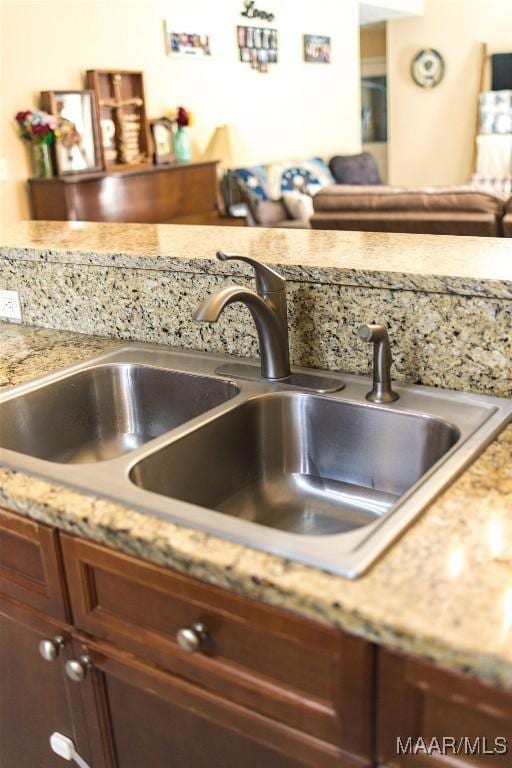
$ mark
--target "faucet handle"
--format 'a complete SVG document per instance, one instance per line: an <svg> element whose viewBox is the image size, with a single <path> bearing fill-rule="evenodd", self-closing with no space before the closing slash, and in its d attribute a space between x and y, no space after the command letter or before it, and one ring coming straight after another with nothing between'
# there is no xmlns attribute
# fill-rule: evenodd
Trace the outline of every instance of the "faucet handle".
<svg viewBox="0 0 512 768"><path fill-rule="evenodd" d="M256 287L259 294L264 294L279 291L284 291L286 286L284 278L271 268L259 261L250 257L241 255L229 254L219 250L216 255L219 260L224 261L228 261L232 260L245 262L253 267L255 271Z"/></svg>

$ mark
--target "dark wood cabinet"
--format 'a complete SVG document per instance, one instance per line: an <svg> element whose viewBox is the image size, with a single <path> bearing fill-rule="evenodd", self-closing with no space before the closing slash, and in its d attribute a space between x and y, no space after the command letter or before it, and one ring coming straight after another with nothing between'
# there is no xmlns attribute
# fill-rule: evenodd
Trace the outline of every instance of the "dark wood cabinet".
<svg viewBox="0 0 512 768"><path fill-rule="evenodd" d="M70 616L57 531L50 527L19 516L0 509L0 595L8 597L56 618L68 621Z"/></svg>
<svg viewBox="0 0 512 768"><path fill-rule="evenodd" d="M19 540L4 537L2 557L10 581L17 567L25 579L42 576L33 563L52 562L65 583L61 584L61 612L72 617L72 625L62 625L67 640L58 658L50 664L38 657L38 637L17 648L13 635L6 656L16 656L19 666L49 667L71 692L66 701L75 701L70 719L64 706L60 728L44 720L34 754L43 761L52 729L74 735L78 751L95 768L167 768L170 763L189 768L201 768L213 765L276 768L332 768L364 768L372 764L373 689L375 648L365 641L198 581L4 512L2 535L11 536L13 530L31 537L38 555L18 557L22 550ZM178 632L203 623L205 632L197 652L186 652L177 641ZM30 593L23 610L35 619L54 622L33 609ZM80 681L71 680L65 664L71 661L83 671ZM48 688L48 696L62 704L63 693ZM4 599L7 612L14 605L11 594Z"/></svg>
<svg viewBox="0 0 512 768"><path fill-rule="evenodd" d="M300 744L315 743L316 752L327 760L336 755L343 764L351 764L351 758L364 764L370 762L374 656L374 647L367 642L215 587L74 537L62 535L62 548L76 627L94 637L111 643L150 663L197 684L205 690L297 731L298 747L292 754L301 754ZM203 624L206 636L199 652L187 653L180 648L176 640L179 629L190 627L197 623Z"/></svg>
<svg viewBox="0 0 512 768"><path fill-rule="evenodd" d="M213 224L225 222L219 215L217 202L218 188L216 162L203 162L171 165L141 165L128 170L69 175L50 179L30 179L28 183L33 218L44 220L71 220L101 222Z"/></svg>
<svg viewBox="0 0 512 768"><path fill-rule="evenodd" d="M510 694L485 685L465 676L447 671L429 663L380 649L379 655L378 700L378 757L381 764L410 768L458 766L462 767L511 766L512 736L512 698Z"/></svg>
<svg viewBox="0 0 512 768"><path fill-rule="evenodd" d="M0 665L0 768L56 768L63 763L49 749L50 733L57 731L72 739L79 754L93 768L209 768L216 765L225 768L341 768L453 766L483 768L511 763L503 747L512 748L512 696L470 678L376 647L371 643L211 585L66 534L5 511L0 511ZM62 637L58 652L50 662L41 657L39 642ZM183 629L198 631L196 646L187 648L178 640ZM425 753L436 738L446 754Z"/></svg>
<svg viewBox="0 0 512 768"><path fill-rule="evenodd" d="M79 650L91 659L91 668L82 685L85 699L90 701L88 709L93 717L97 700L102 702L101 708L109 717L97 728L104 731L102 741L107 744L116 768L165 768L169 765L191 768L209 768L216 765L226 768L296 768L307 766L358 766L357 761L340 759L336 750L323 747L307 736L235 704L224 698L120 651L110 644L93 643L85 641Z"/></svg>
<svg viewBox="0 0 512 768"><path fill-rule="evenodd" d="M49 741L51 734L56 731L70 738L81 756L88 760L90 756L80 693L66 677L64 664L71 650L69 628L5 598L0 608L0 768L61 768L63 760L52 752ZM63 638L65 644L54 661L44 660L39 651L39 643L57 637Z"/></svg>

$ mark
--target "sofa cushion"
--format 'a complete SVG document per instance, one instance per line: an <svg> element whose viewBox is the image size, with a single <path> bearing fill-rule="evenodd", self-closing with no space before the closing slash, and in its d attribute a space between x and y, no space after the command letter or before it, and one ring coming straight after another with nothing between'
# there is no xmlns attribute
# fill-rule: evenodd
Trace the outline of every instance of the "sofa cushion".
<svg viewBox="0 0 512 768"><path fill-rule="evenodd" d="M364 152L354 155L334 156L329 162L329 167L336 184L367 185L377 185L382 183L377 164L373 156L368 152Z"/></svg>
<svg viewBox="0 0 512 768"><path fill-rule="evenodd" d="M268 191L268 180L264 166L253 166L251 167L242 167L233 169L230 171L238 180L242 184L249 188L252 193L261 200L267 200L269 196Z"/></svg>
<svg viewBox="0 0 512 768"><path fill-rule="evenodd" d="M324 189L315 196L314 203L315 211L411 211L478 212L489 213L499 216L503 213L504 202L502 198L492 193L478 190L468 186L410 188L387 186L335 185Z"/></svg>
<svg viewBox="0 0 512 768"><path fill-rule="evenodd" d="M252 209L254 217L257 223L263 226L272 226L288 218L288 213L283 201L263 200L255 200Z"/></svg>
<svg viewBox="0 0 512 768"><path fill-rule="evenodd" d="M322 211L314 214L309 223L313 229L326 230L346 230L366 232L411 233L417 234L479 236L489 236L496 237L501 235L500 224L494 214L484 213L451 211L437 212L386 211L360 212L355 211L331 212Z"/></svg>
<svg viewBox="0 0 512 768"><path fill-rule="evenodd" d="M283 192L283 202L290 218L296 220L308 221L313 214L313 201L312 197L297 190Z"/></svg>

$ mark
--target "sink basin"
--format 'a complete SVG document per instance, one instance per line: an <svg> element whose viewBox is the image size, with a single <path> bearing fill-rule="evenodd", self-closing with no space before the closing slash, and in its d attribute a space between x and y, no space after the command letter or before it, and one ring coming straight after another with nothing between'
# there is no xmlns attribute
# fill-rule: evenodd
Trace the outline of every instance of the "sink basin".
<svg viewBox="0 0 512 768"><path fill-rule="evenodd" d="M133 364L109 364L92 368L67 377L0 404L1 442L3 448L49 461L63 463L90 463L104 461L121 455L172 429L233 397L239 391L236 386L227 381Z"/></svg>
<svg viewBox="0 0 512 768"><path fill-rule="evenodd" d="M140 461L131 471L131 480L141 488L273 528L304 535L329 535L357 529L386 514L403 493L409 488L456 443L460 433L455 427L439 419L395 412L307 394L275 393L256 397Z"/></svg>
<svg viewBox="0 0 512 768"><path fill-rule="evenodd" d="M512 417L512 402L501 399L416 386L395 385L400 399L390 404L372 404L364 398L371 385L367 378L329 372L329 394L314 392L314 383L325 380L320 373L297 368L288 383L258 380L259 366L216 355L138 344L130 344L0 393L0 460L3 465L121 503L140 512L351 578L360 575L485 447Z"/></svg>

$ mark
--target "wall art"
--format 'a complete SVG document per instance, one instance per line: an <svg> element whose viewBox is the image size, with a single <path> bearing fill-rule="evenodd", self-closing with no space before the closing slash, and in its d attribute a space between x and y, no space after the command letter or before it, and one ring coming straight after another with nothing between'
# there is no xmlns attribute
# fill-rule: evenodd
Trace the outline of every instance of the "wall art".
<svg viewBox="0 0 512 768"><path fill-rule="evenodd" d="M421 87L426 88L431 88L436 86L442 81L445 71L445 66L443 57L436 49L422 49L416 54L411 63L411 75L415 83Z"/></svg>
<svg viewBox="0 0 512 768"><path fill-rule="evenodd" d="M95 91L99 114L102 140L102 154L106 168L131 166L150 162L150 139L146 116L143 77L143 73L139 71L115 70L88 70L86 74L86 83Z"/></svg>
<svg viewBox="0 0 512 768"><path fill-rule="evenodd" d="M276 29L254 27L238 26L237 31L238 43L240 55L240 60L250 65L254 69L260 72L268 72L269 64L274 64L278 62L278 33Z"/></svg>
<svg viewBox="0 0 512 768"><path fill-rule="evenodd" d="M255 0L244 0L243 7L241 15L249 19L260 19L263 21L272 22L275 18L275 14L271 12L256 8Z"/></svg>
<svg viewBox="0 0 512 768"><path fill-rule="evenodd" d="M324 63L329 64L331 61L331 39L329 36L311 35L305 34L303 37L304 61L310 63Z"/></svg>
<svg viewBox="0 0 512 768"><path fill-rule="evenodd" d="M169 22L164 22L165 34L166 50L169 55L178 56L189 58L196 58L203 59L211 56L210 39L208 35L200 33L182 32L174 31Z"/></svg>

